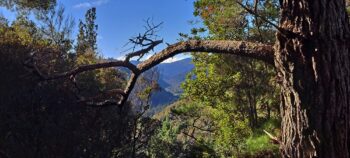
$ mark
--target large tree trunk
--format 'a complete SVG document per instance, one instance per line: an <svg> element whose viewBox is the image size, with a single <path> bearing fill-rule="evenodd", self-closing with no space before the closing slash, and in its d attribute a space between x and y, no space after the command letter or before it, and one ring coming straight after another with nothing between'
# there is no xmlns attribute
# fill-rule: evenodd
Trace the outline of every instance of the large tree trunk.
<svg viewBox="0 0 350 158"><path fill-rule="evenodd" d="M281 149L283 157L313 157L336 158L347 158L350 156L349 131L350 85L349 34L349 24L348 17L345 10L345 0L281 0L281 14L280 27L286 32L281 32L277 34L277 38L275 62L278 74L282 81L282 101L281 105L282 119L282 136Z"/></svg>

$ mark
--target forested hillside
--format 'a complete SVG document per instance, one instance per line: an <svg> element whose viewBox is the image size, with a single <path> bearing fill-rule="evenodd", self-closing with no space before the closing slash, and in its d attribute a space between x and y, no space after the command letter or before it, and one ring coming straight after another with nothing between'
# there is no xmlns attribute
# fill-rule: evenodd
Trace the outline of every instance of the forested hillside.
<svg viewBox="0 0 350 158"><path fill-rule="evenodd" d="M164 26L149 19L144 21L144 31L127 39L130 47L121 59L106 58L100 50L98 42L99 19L99 10L95 7L109 1L88 1L76 7L88 7L83 18L74 20L58 0L0 0L1 9L16 14L14 19L0 14L0 158L45 158L82 157L90 158L143 157L159 158L198 157L232 157L236 158L284 157L297 158L310 157L333 158L350 158L350 146L350 27L349 22L350 2L343 0L251 0L193 0L193 15L198 21L188 33L180 32L177 43L170 44L156 33ZM182 53L190 53L192 59L186 59L171 63L163 63L168 59ZM164 42L165 48L158 48Z"/></svg>

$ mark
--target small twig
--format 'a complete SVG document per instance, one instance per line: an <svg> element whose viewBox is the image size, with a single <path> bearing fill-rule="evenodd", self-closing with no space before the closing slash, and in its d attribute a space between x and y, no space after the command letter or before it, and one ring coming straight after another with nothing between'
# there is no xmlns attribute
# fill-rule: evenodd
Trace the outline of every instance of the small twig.
<svg viewBox="0 0 350 158"><path fill-rule="evenodd" d="M195 140L196 141L198 141L198 139L194 136L186 132L182 132L183 134Z"/></svg>
<svg viewBox="0 0 350 158"><path fill-rule="evenodd" d="M265 130L263 130L273 142L275 144L280 144L280 140L276 137L271 134Z"/></svg>
<svg viewBox="0 0 350 158"><path fill-rule="evenodd" d="M289 30L284 29L278 26L277 25L266 18L258 14L258 13L251 9L239 2L240 1L235 0L236 3L238 4L249 13L256 16L257 17L258 17L275 28L276 28L278 32L282 34L283 36L288 37L294 38L296 37L301 38L305 38L300 35L296 33Z"/></svg>
<svg viewBox="0 0 350 158"><path fill-rule="evenodd" d="M143 57L143 55L154 49L156 46L163 42L163 40L158 40L156 41L155 41L149 44L150 45L146 48L135 52L129 53L126 55L125 61L130 61L131 58L138 56L141 58Z"/></svg>
<svg viewBox="0 0 350 158"><path fill-rule="evenodd" d="M252 10L244 5L240 2L236 0L235 2L238 4L244 9L251 14L256 16L257 17L258 17L264 21L268 23L272 26L276 28L278 31L283 32L284 32L283 29L278 26L274 23L262 16L261 16L256 12L256 8L255 6L255 11L253 10ZM256 3L255 5L257 5ZM256 2L257 4L257 1Z"/></svg>
<svg viewBox="0 0 350 158"><path fill-rule="evenodd" d="M134 44L132 48L132 51L134 51L136 47L141 46L139 47L144 47L148 46L153 45L154 42L157 41L156 38L159 37L155 34L159 31L157 29L163 24L162 22L156 25L155 26L152 22L151 24L149 19L148 19L144 22L147 24L143 27L145 28L145 32L141 34L140 32L138 35L138 36L130 38L129 41L126 45L130 44L129 43Z"/></svg>

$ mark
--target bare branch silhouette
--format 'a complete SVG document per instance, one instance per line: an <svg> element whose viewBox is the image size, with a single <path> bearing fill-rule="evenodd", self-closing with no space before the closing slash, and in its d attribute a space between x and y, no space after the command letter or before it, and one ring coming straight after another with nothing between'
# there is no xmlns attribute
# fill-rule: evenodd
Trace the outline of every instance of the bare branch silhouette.
<svg viewBox="0 0 350 158"><path fill-rule="evenodd" d="M178 54L189 52L205 53L207 52L212 53L225 54L229 54L247 57L260 60L273 65L274 63L273 56L274 58L274 51L273 46L257 43L237 41L202 40L191 40L177 43L170 45L166 48L152 56L148 59L142 62L137 65L132 64L129 60L133 57L140 56L148 52L156 46L163 42L161 41L152 41L150 45L146 48L138 51L133 52L128 54L125 60L120 60L107 62L81 66L77 67L72 70L56 74L45 75L36 65L36 63L34 60L34 68L36 72L42 79L46 80L50 80L69 77L77 75L81 73L98 69L108 68L115 67L124 67L128 69L132 72L128 82L124 90L118 90L110 91L110 93L113 93L118 96L119 100L108 100L101 102L93 102L93 98L87 99L81 99L80 102L85 102L87 105L95 107L114 106L123 105L125 104L139 76L144 72L159 64L165 60L174 56Z"/></svg>

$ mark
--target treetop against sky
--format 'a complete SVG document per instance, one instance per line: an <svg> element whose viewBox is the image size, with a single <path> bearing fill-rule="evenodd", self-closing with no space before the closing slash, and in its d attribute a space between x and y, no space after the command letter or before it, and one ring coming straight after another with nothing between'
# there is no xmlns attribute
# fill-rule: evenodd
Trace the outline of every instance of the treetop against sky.
<svg viewBox="0 0 350 158"><path fill-rule="evenodd" d="M163 22L162 26L158 33L160 39L164 39L166 43L175 43L179 37L178 33L188 33L193 26L188 22L192 20L195 21L200 19L193 17L193 0L151 0L147 1L141 0L57 0L58 4L64 6L66 10L66 15L71 15L75 20L76 24L72 38L75 39L78 28L79 19L84 19L85 12L92 7L96 7L97 9L98 39L98 51L105 57L119 58L124 55L122 54L128 47L123 47L131 37L143 32L144 30L145 21L149 18L156 24ZM17 16L12 12L0 6L0 14L4 15L7 19L12 20ZM164 44L155 49L156 51L166 47L166 45ZM176 58L184 58L185 56L181 55Z"/></svg>

